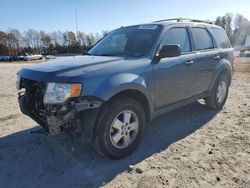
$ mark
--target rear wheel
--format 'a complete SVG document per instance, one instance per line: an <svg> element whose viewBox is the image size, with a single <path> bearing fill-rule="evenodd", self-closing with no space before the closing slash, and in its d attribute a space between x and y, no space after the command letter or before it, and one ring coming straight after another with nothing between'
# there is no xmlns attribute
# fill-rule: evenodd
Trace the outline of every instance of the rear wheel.
<svg viewBox="0 0 250 188"><path fill-rule="evenodd" d="M113 159L117 158L121 158L133 152L138 146L142 138L146 121L145 114L141 104L137 100L130 98L126 97L122 97L109 102L103 108L99 115L97 120L94 139L93 140L95 148L97 152L103 154L108 157Z"/></svg>
<svg viewBox="0 0 250 188"><path fill-rule="evenodd" d="M209 97L205 99L205 102L208 107L212 109L219 109L223 107L227 99L229 86L229 82L225 74L221 74L216 81L210 96Z"/></svg>

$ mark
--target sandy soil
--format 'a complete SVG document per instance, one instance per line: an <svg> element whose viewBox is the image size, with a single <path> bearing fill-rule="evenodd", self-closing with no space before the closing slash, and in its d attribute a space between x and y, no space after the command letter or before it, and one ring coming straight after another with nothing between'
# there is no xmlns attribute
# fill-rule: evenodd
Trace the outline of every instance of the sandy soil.
<svg viewBox="0 0 250 188"><path fill-rule="evenodd" d="M26 64L0 64L0 182L0 187L75 187L97 187L101 186L110 187L214 187L250 187L250 64L243 66L237 64L236 68L237 72L234 77L227 103L221 111L212 111L207 109L202 102L196 102L157 118L150 123L142 143L136 152L124 159L114 161L102 158L95 153L90 144L83 139L76 139L66 135L51 137L40 134L31 134L30 131L39 129L35 122L20 113L17 102L17 92L15 88L15 73ZM246 61L246 59L239 58L237 62Z"/></svg>

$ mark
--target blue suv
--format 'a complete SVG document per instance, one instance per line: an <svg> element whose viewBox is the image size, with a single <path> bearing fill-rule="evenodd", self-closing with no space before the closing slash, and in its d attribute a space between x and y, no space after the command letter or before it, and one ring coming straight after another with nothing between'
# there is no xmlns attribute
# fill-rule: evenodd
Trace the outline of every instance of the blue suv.
<svg viewBox="0 0 250 188"><path fill-rule="evenodd" d="M232 47L224 30L213 23L197 20L179 18L156 21L152 23L122 27L111 32L101 40L83 56L67 57L63 59L58 59L21 69L17 74L17 87L20 91L18 96L21 111L30 117L43 127L49 134L54 135L64 132L68 132L87 135L98 152L110 158L122 158L135 150L141 141L147 122L156 117L169 111L200 99L204 99L206 104L209 108L216 109L222 108L226 101L228 93L228 89L232 79L234 60Z"/></svg>

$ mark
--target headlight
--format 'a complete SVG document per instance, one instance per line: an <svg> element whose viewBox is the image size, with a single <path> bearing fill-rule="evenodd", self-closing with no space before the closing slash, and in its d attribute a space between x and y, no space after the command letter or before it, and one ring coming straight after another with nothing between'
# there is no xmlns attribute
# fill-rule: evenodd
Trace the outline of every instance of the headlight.
<svg viewBox="0 0 250 188"><path fill-rule="evenodd" d="M76 97L80 96L82 87L81 84L73 84L55 83L48 83L47 85L45 94L44 99L44 103L47 104L57 104L65 102L68 98L72 97Z"/></svg>

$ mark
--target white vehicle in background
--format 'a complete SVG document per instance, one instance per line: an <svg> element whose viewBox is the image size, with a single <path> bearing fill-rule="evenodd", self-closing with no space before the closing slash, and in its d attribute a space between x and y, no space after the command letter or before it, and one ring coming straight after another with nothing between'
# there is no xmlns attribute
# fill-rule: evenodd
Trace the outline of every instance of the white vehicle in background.
<svg viewBox="0 0 250 188"><path fill-rule="evenodd" d="M247 51L250 51L250 36L249 34L246 38L245 44L243 48L240 50L240 54L243 55L245 55L243 54Z"/></svg>
<svg viewBox="0 0 250 188"><path fill-rule="evenodd" d="M56 56L51 55L47 55L46 54L45 59L56 59Z"/></svg>
<svg viewBox="0 0 250 188"><path fill-rule="evenodd" d="M34 55L36 54L32 55L26 53L24 57L24 61L38 60L42 60L43 56L38 54L39 55Z"/></svg>

